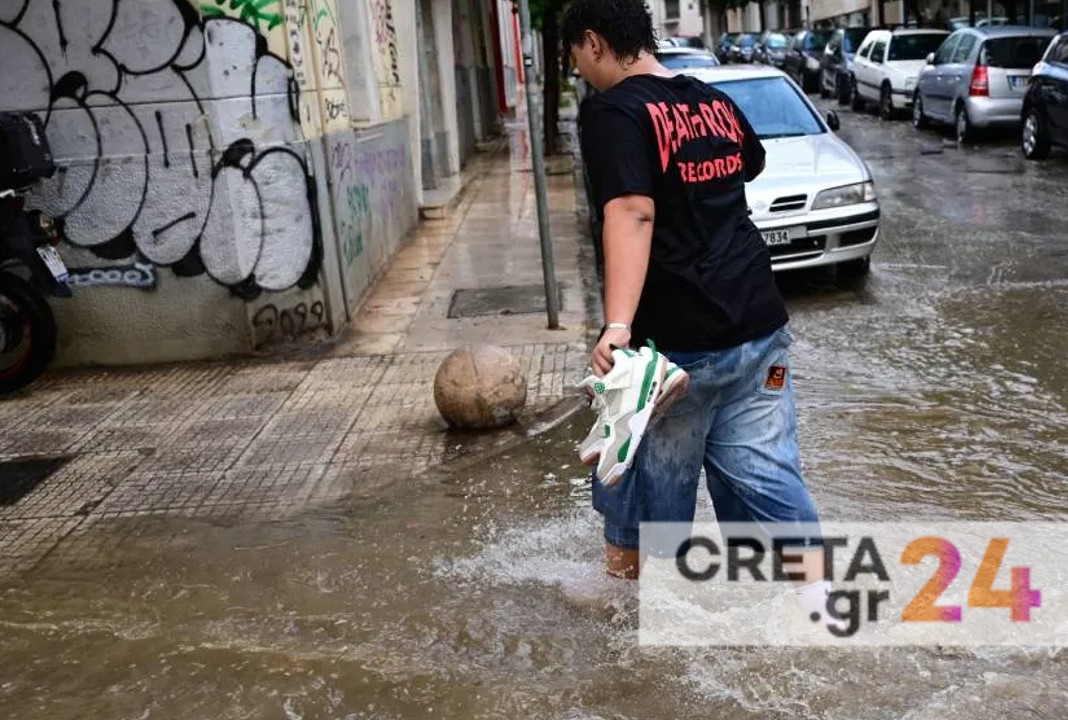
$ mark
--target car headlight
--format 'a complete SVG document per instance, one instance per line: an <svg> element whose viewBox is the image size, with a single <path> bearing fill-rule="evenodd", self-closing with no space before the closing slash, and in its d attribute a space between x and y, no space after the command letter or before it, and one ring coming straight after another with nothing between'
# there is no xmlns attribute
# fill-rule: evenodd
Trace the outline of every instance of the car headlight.
<svg viewBox="0 0 1068 720"><path fill-rule="evenodd" d="M869 181L821 191L817 196L812 207L812 211L868 202L873 202L876 198L874 183Z"/></svg>
<svg viewBox="0 0 1068 720"><path fill-rule="evenodd" d="M820 64L818 60L812 57L807 57L806 64L809 70L814 71L819 70Z"/></svg>

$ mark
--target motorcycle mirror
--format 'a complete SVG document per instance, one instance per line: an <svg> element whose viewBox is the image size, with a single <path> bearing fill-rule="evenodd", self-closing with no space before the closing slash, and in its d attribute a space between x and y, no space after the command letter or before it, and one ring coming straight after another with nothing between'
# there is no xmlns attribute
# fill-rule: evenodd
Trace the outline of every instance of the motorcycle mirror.
<svg viewBox="0 0 1068 720"><path fill-rule="evenodd" d="M840 128L840 120L838 114L832 110L827 113L826 120L828 127L834 132L838 132Z"/></svg>

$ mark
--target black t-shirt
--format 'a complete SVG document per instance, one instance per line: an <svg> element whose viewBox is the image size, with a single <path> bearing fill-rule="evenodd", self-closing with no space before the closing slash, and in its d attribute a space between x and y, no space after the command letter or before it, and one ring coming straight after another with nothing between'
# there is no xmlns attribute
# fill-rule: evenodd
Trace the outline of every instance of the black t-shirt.
<svg viewBox="0 0 1068 720"><path fill-rule="evenodd" d="M788 322L787 310L772 275L769 250L749 216L744 183L757 177L766 155L760 140L739 108L728 96L702 81L683 75L670 78L641 75L629 77L606 92L594 95L583 104L580 118L582 149L598 209L617 197L634 194L652 197L656 207L649 269L633 325L633 343L653 340L661 350L691 351L729 348L770 333Z"/></svg>

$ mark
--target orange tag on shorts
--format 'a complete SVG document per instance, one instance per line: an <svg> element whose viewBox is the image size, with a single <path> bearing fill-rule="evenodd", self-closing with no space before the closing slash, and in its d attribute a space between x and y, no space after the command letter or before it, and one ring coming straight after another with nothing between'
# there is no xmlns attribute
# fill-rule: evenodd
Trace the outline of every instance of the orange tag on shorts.
<svg viewBox="0 0 1068 720"><path fill-rule="evenodd" d="M766 381L764 385L765 389L778 391L783 389L785 386L787 367L783 365L773 365L769 368Z"/></svg>

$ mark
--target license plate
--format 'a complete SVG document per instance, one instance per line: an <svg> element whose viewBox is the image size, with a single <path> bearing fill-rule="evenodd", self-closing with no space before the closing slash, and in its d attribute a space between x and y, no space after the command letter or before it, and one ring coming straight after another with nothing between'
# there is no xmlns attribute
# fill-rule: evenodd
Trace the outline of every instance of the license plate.
<svg viewBox="0 0 1068 720"><path fill-rule="evenodd" d="M1020 90L1025 88L1029 77L1021 76L1010 76L1009 79L1010 83L1010 87L1015 90Z"/></svg>
<svg viewBox="0 0 1068 720"><path fill-rule="evenodd" d="M768 246L772 246L785 245L791 243L791 234L789 229L781 229L779 230L774 230L762 231L762 235L765 242Z"/></svg>
<svg viewBox="0 0 1068 720"><path fill-rule="evenodd" d="M68 279L69 273L64 263L57 250L51 246L40 246L36 249L38 254L53 276L57 281L64 282Z"/></svg>

